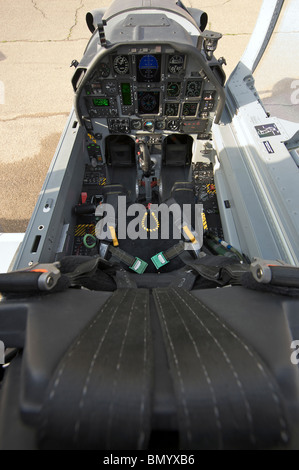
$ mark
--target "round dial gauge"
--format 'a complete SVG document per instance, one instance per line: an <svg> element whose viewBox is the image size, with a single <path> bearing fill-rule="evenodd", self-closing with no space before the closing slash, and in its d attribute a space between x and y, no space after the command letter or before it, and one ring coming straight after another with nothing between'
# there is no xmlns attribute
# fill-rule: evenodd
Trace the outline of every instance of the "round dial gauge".
<svg viewBox="0 0 299 470"><path fill-rule="evenodd" d="M106 93L110 95L114 95L117 94L117 86L116 82L113 81L109 82L109 81L105 83L105 89Z"/></svg>
<svg viewBox="0 0 299 470"><path fill-rule="evenodd" d="M141 98L140 105L142 110L146 113L150 113L156 108L157 104L156 98L155 95L149 92L150 93L144 93Z"/></svg>
<svg viewBox="0 0 299 470"><path fill-rule="evenodd" d="M108 64L104 63L100 63L98 66L98 75L101 77L108 77L110 72L110 68Z"/></svg>
<svg viewBox="0 0 299 470"><path fill-rule="evenodd" d="M187 82L186 91L186 96L189 97L196 97L200 96L201 88L201 82L199 81L189 81Z"/></svg>
<svg viewBox="0 0 299 470"><path fill-rule="evenodd" d="M183 70L184 64L184 56L180 55L174 55L170 56L168 64L168 71L172 74L177 74Z"/></svg>
<svg viewBox="0 0 299 470"><path fill-rule="evenodd" d="M179 121L175 120L172 120L167 123L167 129L172 130L170 131L175 131L179 129L180 125Z"/></svg>
<svg viewBox="0 0 299 470"><path fill-rule="evenodd" d="M131 128L135 130L137 130L141 129L142 125L142 121L140 120L132 120L131 123Z"/></svg>
<svg viewBox="0 0 299 470"><path fill-rule="evenodd" d="M161 130L163 130L165 127L165 122L161 120L162 121L158 120L160 121L156 121L156 129Z"/></svg>
<svg viewBox="0 0 299 470"><path fill-rule="evenodd" d="M129 60L127 56L126 56L118 55L120 56L116 56L113 62L113 66L114 70L117 74L122 75L127 74L129 71Z"/></svg>
<svg viewBox="0 0 299 470"><path fill-rule="evenodd" d="M181 84L178 82L169 82L167 86L167 95L170 97L176 97L180 94Z"/></svg>

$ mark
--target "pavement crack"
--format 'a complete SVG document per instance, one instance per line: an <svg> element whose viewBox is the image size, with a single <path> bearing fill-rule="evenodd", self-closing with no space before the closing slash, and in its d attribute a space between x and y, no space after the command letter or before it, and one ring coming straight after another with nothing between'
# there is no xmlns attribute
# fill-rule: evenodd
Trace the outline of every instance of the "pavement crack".
<svg viewBox="0 0 299 470"><path fill-rule="evenodd" d="M90 39L87 37L83 38L67 39L55 39L35 40L26 39L20 40L2 40L1 39L0 44L7 44L26 43L38 44L41 43L56 43L68 41L72 42L87 41Z"/></svg>
<svg viewBox="0 0 299 470"><path fill-rule="evenodd" d="M80 3L79 7L76 9L75 14L74 23L71 27L69 31L69 33L66 39L69 40L70 40L72 34L74 29L78 23L78 14L79 10L83 8L84 7L84 3L83 0L81 0Z"/></svg>
<svg viewBox="0 0 299 470"><path fill-rule="evenodd" d="M22 119L38 119L54 117L59 116L68 116L69 114L69 112L60 112L56 113L48 113L30 114L26 114L20 115L10 118L4 119L0 119L0 123L3 123L15 121Z"/></svg>
<svg viewBox="0 0 299 470"><path fill-rule="evenodd" d="M251 36L251 33L245 32L241 33L222 33L224 37L225 36L233 36L231 37L238 36Z"/></svg>
<svg viewBox="0 0 299 470"><path fill-rule="evenodd" d="M44 18L46 18L46 16L43 10L38 7L37 2L38 1L32 0L31 1L31 2L34 8L35 9L41 13Z"/></svg>

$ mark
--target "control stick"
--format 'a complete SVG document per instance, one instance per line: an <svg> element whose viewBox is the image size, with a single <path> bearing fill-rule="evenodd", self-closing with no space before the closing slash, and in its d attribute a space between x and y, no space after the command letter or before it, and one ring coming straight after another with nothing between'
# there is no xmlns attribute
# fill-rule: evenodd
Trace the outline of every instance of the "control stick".
<svg viewBox="0 0 299 470"><path fill-rule="evenodd" d="M139 149L137 154L138 154L140 166L143 171L143 173L145 177L149 177L151 173L151 159L149 149L146 143L142 141L136 140L136 142L138 145Z"/></svg>

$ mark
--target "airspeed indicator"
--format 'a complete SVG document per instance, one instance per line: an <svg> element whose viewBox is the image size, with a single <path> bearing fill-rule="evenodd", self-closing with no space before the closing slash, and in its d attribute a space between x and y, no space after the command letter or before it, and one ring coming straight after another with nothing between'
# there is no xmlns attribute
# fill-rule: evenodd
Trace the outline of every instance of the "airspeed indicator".
<svg viewBox="0 0 299 470"><path fill-rule="evenodd" d="M129 60L127 56L126 56L118 55L120 56L116 56L113 62L114 71L118 74L120 75L124 75L128 73L129 71Z"/></svg>

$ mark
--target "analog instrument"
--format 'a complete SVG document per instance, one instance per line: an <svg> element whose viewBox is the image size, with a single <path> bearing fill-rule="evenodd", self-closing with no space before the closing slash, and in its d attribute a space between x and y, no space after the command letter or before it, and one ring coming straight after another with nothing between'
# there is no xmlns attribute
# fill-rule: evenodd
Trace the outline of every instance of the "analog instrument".
<svg viewBox="0 0 299 470"><path fill-rule="evenodd" d="M196 103L186 102L188 103L184 103L183 108L183 115L186 116L194 116L196 115L197 107L197 103Z"/></svg>
<svg viewBox="0 0 299 470"><path fill-rule="evenodd" d="M186 89L186 97L199 97L201 92L201 87L202 83L203 82L194 80L195 81L190 80L187 82Z"/></svg>
<svg viewBox="0 0 299 470"><path fill-rule="evenodd" d="M108 95L116 95L118 90L117 91L117 86L116 82L113 81L109 81L105 83L105 90Z"/></svg>
<svg viewBox="0 0 299 470"><path fill-rule="evenodd" d="M157 120L155 126L156 124L156 129L161 130L165 129L165 122L162 120Z"/></svg>
<svg viewBox="0 0 299 470"><path fill-rule="evenodd" d="M180 126L180 122L176 120L172 120L167 123L167 129L172 131L176 131L178 130Z"/></svg>
<svg viewBox="0 0 299 470"><path fill-rule="evenodd" d="M157 114L159 110L159 92L138 92L139 113L142 114Z"/></svg>
<svg viewBox="0 0 299 470"><path fill-rule="evenodd" d="M110 68L108 64L104 63L100 63L97 68L99 76L105 78L109 76L110 72Z"/></svg>
<svg viewBox="0 0 299 470"><path fill-rule="evenodd" d="M181 88L181 83L179 82L169 82L167 86L167 93L168 97L175 97L179 96Z"/></svg>
<svg viewBox="0 0 299 470"><path fill-rule="evenodd" d="M134 119L136 120L132 120L131 123L131 128L135 130L140 130L142 126L142 121L140 120Z"/></svg>
<svg viewBox="0 0 299 470"><path fill-rule="evenodd" d="M124 75L128 73L129 71L129 60L127 56L121 55L119 55L115 57L113 63L113 67L115 72L120 75Z"/></svg>
<svg viewBox="0 0 299 470"><path fill-rule="evenodd" d="M184 57L185 56L176 54L169 57L168 68L169 73L173 74L177 74L181 72L183 70L184 66Z"/></svg>
<svg viewBox="0 0 299 470"><path fill-rule="evenodd" d="M168 116L177 116L178 114L179 108L179 104L177 103L166 103L165 108L165 115Z"/></svg>

